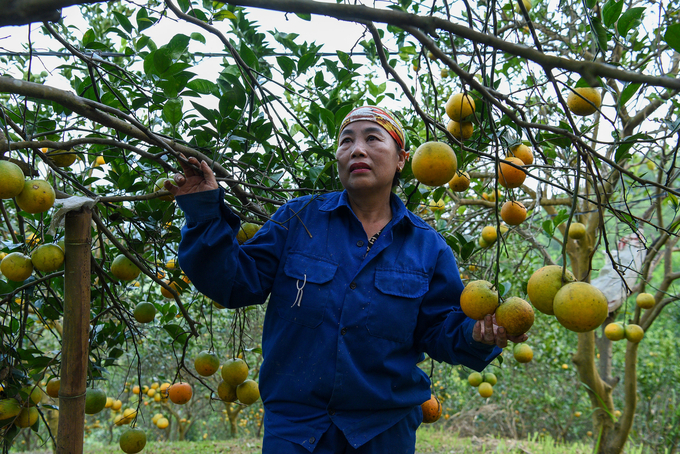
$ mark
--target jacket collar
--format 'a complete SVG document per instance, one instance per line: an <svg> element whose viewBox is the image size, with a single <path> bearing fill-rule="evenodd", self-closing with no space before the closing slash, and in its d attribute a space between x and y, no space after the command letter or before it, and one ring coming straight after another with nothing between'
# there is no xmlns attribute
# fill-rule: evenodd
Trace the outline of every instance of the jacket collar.
<svg viewBox="0 0 680 454"><path fill-rule="evenodd" d="M406 221L415 227L422 228L426 228L426 224L418 217L407 209L401 199L395 193L390 193L390 200L393 216L392 221L394 225ZM341 207L345 207L351 211L347 191L345 190L341 192L335 192L324 195L325 200L321 205L319 209L326 212L335 211Z"/></svg>

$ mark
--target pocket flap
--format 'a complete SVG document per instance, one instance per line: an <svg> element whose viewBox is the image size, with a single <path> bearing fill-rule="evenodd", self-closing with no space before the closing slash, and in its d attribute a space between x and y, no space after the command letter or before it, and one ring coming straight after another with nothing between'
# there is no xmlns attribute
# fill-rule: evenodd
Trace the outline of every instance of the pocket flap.
<svg viewBox="0 0 680 454"><path fill-rule="evenodd" d="M383 269L376 269L375 280L375 285L378 290L385 294L409 298L418 298L423 296L427 291L429 287L427 274L418 271L398 269Z"/></svg>
<svg viewBox="0 0 680 454"><path fill-rule="evenodd" d="M284 266L284 271L286 275L292 278L302 280L306 279L306 281L317 284L322 284L330 281L334 276L338 267L337 264L332 263L318 257L313 257L304 255L297 253L289 255Z"/></svg>

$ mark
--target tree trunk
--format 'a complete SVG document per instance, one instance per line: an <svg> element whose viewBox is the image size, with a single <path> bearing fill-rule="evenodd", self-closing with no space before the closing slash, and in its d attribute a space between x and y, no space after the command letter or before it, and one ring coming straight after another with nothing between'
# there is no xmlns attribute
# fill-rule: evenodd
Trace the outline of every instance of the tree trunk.
<svg viewBox="0 0 680 454"><path fill-rule="evenodd" d="M91 212L88 208L77 212L72 211L66 214L65 223L65 264L64 279L65 283L62 358L60 379L61 383L59 394L60 414L58 427L57 454L81 454L83 450L85 414L85 397L87 378L88 354L88 342L90 315L90 268L91 246Z"/></svg>

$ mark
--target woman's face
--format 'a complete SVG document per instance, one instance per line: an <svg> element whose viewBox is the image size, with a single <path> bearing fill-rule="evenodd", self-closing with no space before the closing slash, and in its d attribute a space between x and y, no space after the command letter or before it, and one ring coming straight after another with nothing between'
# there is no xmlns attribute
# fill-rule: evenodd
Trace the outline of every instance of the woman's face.
<svg viewBox="0 0 680 454"><path fill-rule="evenodd" d="M338 148L336 152L340 180L347 191L354 191L368 190L372 191L384 189L391 191L393 179L396 172L403 167L405 160L405 152L398 149L396 142L384 128L372 121L357 121L349 124L340 134Z"/></svg>

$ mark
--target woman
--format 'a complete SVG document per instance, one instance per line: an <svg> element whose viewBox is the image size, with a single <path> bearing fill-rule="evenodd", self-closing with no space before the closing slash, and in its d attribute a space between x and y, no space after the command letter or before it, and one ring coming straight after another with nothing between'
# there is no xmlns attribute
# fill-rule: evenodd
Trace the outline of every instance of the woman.
<svg viewBox="0 0 680 454"><path fill-rule="evenodd" d="M175 175L176 186L165 184L187 216L179 251L179 263L198 290L225 307L233 308L268 302L261 341L264 359L260 372L260 385L265 411L264 453L320 452L413 453L415 448L415 432L422 420L420 404L430 398L430 381L417 366L426 353L436 360L483 370L508 342L504 330L495 326L489 316L483 323L469 319L460 311L459 297L463 287L452 251L432 228L408 210L392 190L394 180L405 164L404 135L400 122L388 111L367 106L351 111L341 125L337 152L338 172L345 191L294 199L282 206L251 240L240 246L236 240L240 220L222 201L224 195L207 163L189 159L203 174L183 165L184 175Z"/></svg>

